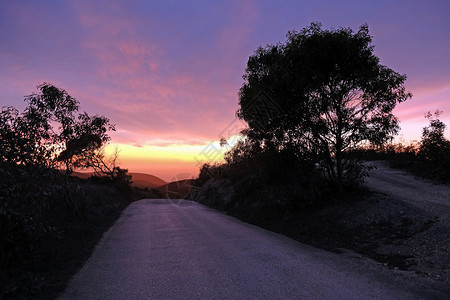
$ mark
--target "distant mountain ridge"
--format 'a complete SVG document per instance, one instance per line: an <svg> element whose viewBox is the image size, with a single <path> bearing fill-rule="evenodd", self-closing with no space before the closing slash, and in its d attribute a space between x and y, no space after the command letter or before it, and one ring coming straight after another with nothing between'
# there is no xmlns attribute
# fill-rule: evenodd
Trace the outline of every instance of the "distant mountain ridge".
<svg viewBox="0 0 450 300"><path fill-rule="evenodd" d="M167 182L160 178L156 176L144 173L129 173L132 177L132 182L133 180L132 186L143 188L147 187L148 188L156 188L167 184Z"/></svg>
<svg viewBox="0 0 450 300"><path fill-rule="evenodd" d="M132 181L133 181L132 185L133 187L144 188L157 188L165 185L169 183L160 178L156 176L144 173L127 173L132 176ZM94 172L73 172L72 175L73 176L81 178L86 179L94 175Z"/></svg>
<svg viewBox="0 0 450 300"><path fill-rule="evenodd" d="M131 186L141 188L156 189L161 195L164 198L172 199L185 198L190 194L191 188L194 185L195 179L185 179L171 182L167 182L160 178L156 176L144 173L129 173L132 177L132 182ZM94 172L73 172L72 175L81 178L86 179L94 175Z"/></svg>

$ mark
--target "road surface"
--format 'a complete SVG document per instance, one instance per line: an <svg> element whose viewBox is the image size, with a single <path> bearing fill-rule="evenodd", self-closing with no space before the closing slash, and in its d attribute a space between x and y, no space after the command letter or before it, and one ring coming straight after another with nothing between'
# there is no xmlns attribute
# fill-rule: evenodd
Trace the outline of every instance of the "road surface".
<svg viewBox="0 0 450 300"><path fill-rule="evenodd" d="M193 202L182 200L156 200L146 199L134 203L127 208L117 222L105 235L97 246L92 256L81 270L74 277L60 299L270 299L412 299L425 297L416 292L428 293L410 282L409 274L393 273L375 262L356 255L335 254L305 245L285 237L248 224Z"/></svg>
<svg viewBox="0 0 450 300"><path fill-rule="evenodd" d="M404 170L389 168L384 161L374 161L367 164L377 167L370 171L370 176L366 180L366 185L374 191L383 193L404 201L423 209L429 211L448 214L450 207L450 185L438 184L429 180L416 178Z"/></svg>

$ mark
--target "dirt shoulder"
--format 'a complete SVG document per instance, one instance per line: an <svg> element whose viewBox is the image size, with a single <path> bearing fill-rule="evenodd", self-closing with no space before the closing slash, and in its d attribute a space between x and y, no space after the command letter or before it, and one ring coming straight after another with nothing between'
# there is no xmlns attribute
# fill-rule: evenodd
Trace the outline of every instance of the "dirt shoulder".
<svg viewBox="0 0 450 300"><path fill-rule="evenodd" d="M401 270L406 271L436 283L450 284L450 186L435 183L428 180L419 179L403 171L389 168L384 162L370 162L375 166L365 184L368 191L360 194L355 194L351 200L345 203L339 203L319 209L301 213L288 221L283 227L278 229L299 240L331 251L342 252L350 250L373 259L394 270Z"/></svg>
<svg viewBox="0 0 450 300"><path fill-rule="evenodd" d="M406 221L404 231L408 232L423 224L422 228L415 233L377 247L377 253L394 255L395 253L410 256L407 260L406 269L417 273L440 282L450 283L450 186L415 177L405 171L389 168L385 162L378 161L369 163L377 167L371 171L371 175L366 181L366 185L373 193L380 193L379 197L396 204L402 214L399 218ZM384 207L388 207L387 203Z"/></svg>
<svg viewBox="0 0 450 300"><path fill-rule="evenodd" d="M388 167L387 162L383 161L372 161L366 163L376 167L370 172L370 176L366 180L366 186L373 191L385 194L413 205L421 209L439 214L449 218L450 210L450 185L440 184L428 179L418 178L403 170Z"/></svg>
<svg viewBox="0 0 450 300"><path fill-rule="evenodd" d="M355 195L353 199L345 203L336 203L323 208L306 211L293 215L281 223L265 224L268 228L291 237L304 243L337 253L361 255L372 259L395 271L406 271L415 276L423 277L432 282L446 284L450 283L450 242L448 238L450 224L437 215L421 210L414 206L379 193L368 195Z"/></svg>

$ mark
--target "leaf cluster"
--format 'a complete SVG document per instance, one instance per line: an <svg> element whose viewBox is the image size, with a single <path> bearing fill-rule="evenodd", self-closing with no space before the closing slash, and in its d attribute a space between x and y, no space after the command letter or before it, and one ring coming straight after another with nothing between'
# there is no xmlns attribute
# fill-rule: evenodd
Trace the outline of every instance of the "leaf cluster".
<svg viewBox="0 0 450 300"><path fill-rule="evenodd" d="M323 30L320 23L314 23L299 32L294 31L288 32L286 43L259 47L249 59L243 79L245 81L239 92L239 108L237 116L249 123L248 137L259 142L262 147L271 147L279 151L287 149L304 158L313 159L326 169L330 177L341 184L345 175L343 168L346 163L342 159L342 154L364 142L368 142L379 145L388 141L399 130L398 119L391 113L397 104L406 100L412 95L405 90L404 84L406 77L381 64L373 52L372 38L369 34L368 26L363 24L355 34L350 28ZM260 101L262 92L270 101ZM267 113L271 110L277 113Z"/></svg>
<svg viewBox="0 0 450 300"><path fill-rule="evenodd" d="M0 116L0 158L4 161L21 165L30 166L54 167L62 164L69 173L74 168L87 167L89 163L89 158L99 150L110 138L107 131L116 130L107 117L97 115L91 116L85 112L79 113L79 102L64 90L47 83L43 83L37 87L39 92L26 96L25 100L28 104L23 113L12 107L3 107Z"/></svg>

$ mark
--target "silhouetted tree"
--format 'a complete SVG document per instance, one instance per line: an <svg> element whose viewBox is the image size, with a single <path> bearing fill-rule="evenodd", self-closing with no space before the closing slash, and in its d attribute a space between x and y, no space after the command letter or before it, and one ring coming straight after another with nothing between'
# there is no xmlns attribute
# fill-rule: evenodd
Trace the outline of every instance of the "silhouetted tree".
<svg viewBox="0 0 450 300"><path fill-rule="evenodd" d="M398 120L392 113L396 104L410 98L411 94L405 91L404 84L406 77L379 63L379 59L373 53L372 39L369 33L368 26L363 24L355 34L350 28L342 28L335 30L323 30L320 23L314 23L299 32L289 32L285 43L258 48L248 61L244 77L245 82L239 91L239 108L237 115L249 124L248 137L259 142L261 148L272 148L277 151L286 150L295 152L299 157L315 161L325 169L328 176L340 185L355 176L346 173L346 168L355 171L355 163L346 161L343 156L344 152L367 140L374 144L383 144L399 131Z"/></svg>
<svg viewBox="0 0 450 300"><path fill-rule="evenodd" d="M446 126L439 118L442 114L442 111L436 111L433 116L429 111L425 116L430 122L429 126L423 128L421 141L420 145L419 154L433 165L436 167L445 163L449 164L450 160L450 141L445 138L444 133Z"/></svg>
<svg viewBox="0 0 450 300"><path fill-rule="evenodd" d="M67 176L75 168L88 167L92 164L90 160L95 158L102 146L110 140L107 132L114 129L114 125L110 124L109 119L103 116L91 116L86 113L78 113L80 103L64 90L47 83L38 86L39 92L25 97L28 104L22 115L13 107L4 107L0 115L1 128L0 154L3 161L26 165L42 165L48 167L61 163L65 166Z"/></svg>
<svg viewBox="0 0 450 300"><path fill-rule="evenodd" d="M57 160L64 162L67 170L73 168L87 168L92 167L93 161L102 159L101 148L111 139L107 134L107 130L114 130L113 126L109 124L109 120L105 117L101 116L90 116L86 113L83 113L78 116L78 120L73 125L73 133L64 141L64 150L58 155Z"/></svg>
<svg viewBox="0 0 450 300"><path fill-rule="evenodd" d="M50 126L46 119L42 115L26 112L19 114L18 110L12 107L3 107L0 116L0 157L3 161L25 166L39 165L48 167L51 166L51 159Z"/></svg>
<svg viewBox="0 0 450 300"><path fill-rule="evenodd" d="M123 169L118 166L117 162L119 154L119 151L117 147L115 147L114 151L108 158L104 153L104 149L103 147L94 151L89 151L85 152L82 161L86 163L85 167L92 169L94 172L95 176L100 177L104 179L119 185L122 187L130 187L132 180L132 176L129 174L127 169Z"/></svg>

